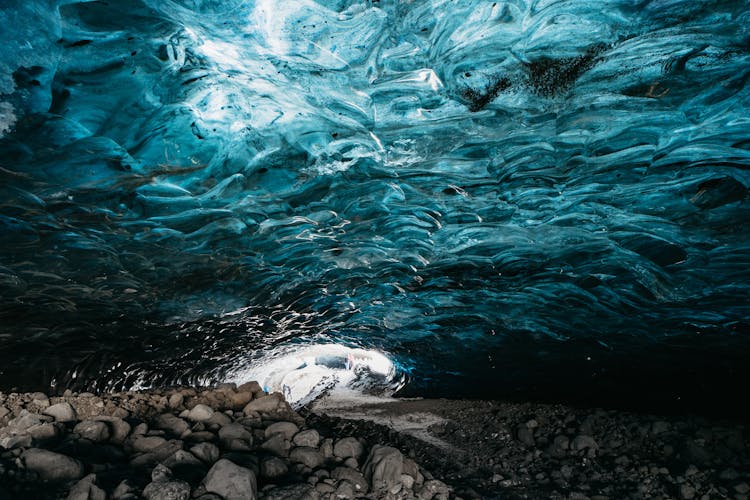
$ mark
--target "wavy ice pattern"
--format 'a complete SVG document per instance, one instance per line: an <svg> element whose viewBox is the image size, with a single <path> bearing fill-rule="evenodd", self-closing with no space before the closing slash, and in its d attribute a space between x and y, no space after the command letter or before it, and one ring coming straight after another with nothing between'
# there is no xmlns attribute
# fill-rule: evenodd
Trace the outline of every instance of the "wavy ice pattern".
<svg viewBox="0 0 750 500"><path fill-rule="evenodd" d="M387 351L416 392L439 392L481 379L501 391L550 366L601 374L613 358L652 351L655 365L672 356L748 352L750 277L750 170L750 2L742 1L676 0L401 1L145 0L76 1L7 0L0 11L4 51L0 59L0 228L0 377L6 385L64 383L99 389L143 384L214 381L288 343L333 343Z"/></svg>

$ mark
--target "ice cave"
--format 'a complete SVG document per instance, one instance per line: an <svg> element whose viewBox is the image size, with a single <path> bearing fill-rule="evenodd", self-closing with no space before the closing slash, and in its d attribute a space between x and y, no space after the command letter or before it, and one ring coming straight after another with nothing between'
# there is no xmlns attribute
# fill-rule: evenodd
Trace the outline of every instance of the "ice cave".
<svg viewBox="0 0 750 500"><path fill-rule="evenodd" d="M0 391L105 391L243 381L264 375L271 390L295 390L299 401L338 383L385 395L555 401L663 411L741 412L737 394L750 382L750 5L745 0L297 0L1 0L0 21Z"/></svg>

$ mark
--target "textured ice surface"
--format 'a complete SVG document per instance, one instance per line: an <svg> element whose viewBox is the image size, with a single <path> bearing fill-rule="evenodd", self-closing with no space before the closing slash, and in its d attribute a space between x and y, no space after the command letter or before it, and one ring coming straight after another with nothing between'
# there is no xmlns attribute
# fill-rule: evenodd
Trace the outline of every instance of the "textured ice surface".
<svg viewBox="0 0 750 500"><path fill-rule="evenodd" d="M413 377L411 387L428 391L481 380L496 388L519 387L538 370L574 370L584 378L600 376L618 362L628 370L636 355L653 354L652 364L697 366L701 359L721 357L728 366L747 352L750 285L750 112L750 3L746 1L655 0L428 1L114 0L103 2L5 0L0 8L3 49L0 59L0 376L7 385L50 381L111 388L147 379L156 383L221 380L228 371L291 339L384 349Z"/></svg>

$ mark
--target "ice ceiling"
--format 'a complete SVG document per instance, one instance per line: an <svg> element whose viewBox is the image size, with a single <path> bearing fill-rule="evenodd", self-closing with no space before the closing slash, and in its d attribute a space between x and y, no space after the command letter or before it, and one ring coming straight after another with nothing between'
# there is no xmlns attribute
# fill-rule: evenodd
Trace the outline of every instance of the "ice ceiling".
<svg viewBox="0 0 750 500"><path fill-rule="evenodd" d="M1 6L0 109L0 380L5 388L69 384L102 390L148 383L209 382L288 343L335 343L384 351L409 375L414 393L497 394L538 387L554 373L575 384L641 367L645 379L667 366L693 384L706 371L730 376L747 361L750 309L750 84L750 2L693 0L385 1L117 0L99 1L9 0Z"/></svg>

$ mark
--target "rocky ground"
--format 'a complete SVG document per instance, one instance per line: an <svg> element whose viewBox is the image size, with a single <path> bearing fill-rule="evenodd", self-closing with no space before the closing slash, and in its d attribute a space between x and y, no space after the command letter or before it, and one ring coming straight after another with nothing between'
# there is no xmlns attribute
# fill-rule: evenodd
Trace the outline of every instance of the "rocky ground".
<svg viewBox="0 0 750 500"><path fill-rule="evenodd" d="M448 400L371 400L333 395L295 413L279 394L266 395L256 383L241 386L225 385L209 389L182 388L100 395L67 393L58 398L40 394L0 394L0 499L30 498L113 499L309 499L368 498L375 499L502 498L617 499L621 498L746 499L750 491L750 449L745 425L682 417L654 417L614 411L576 409L557 405Z"/></svg>

